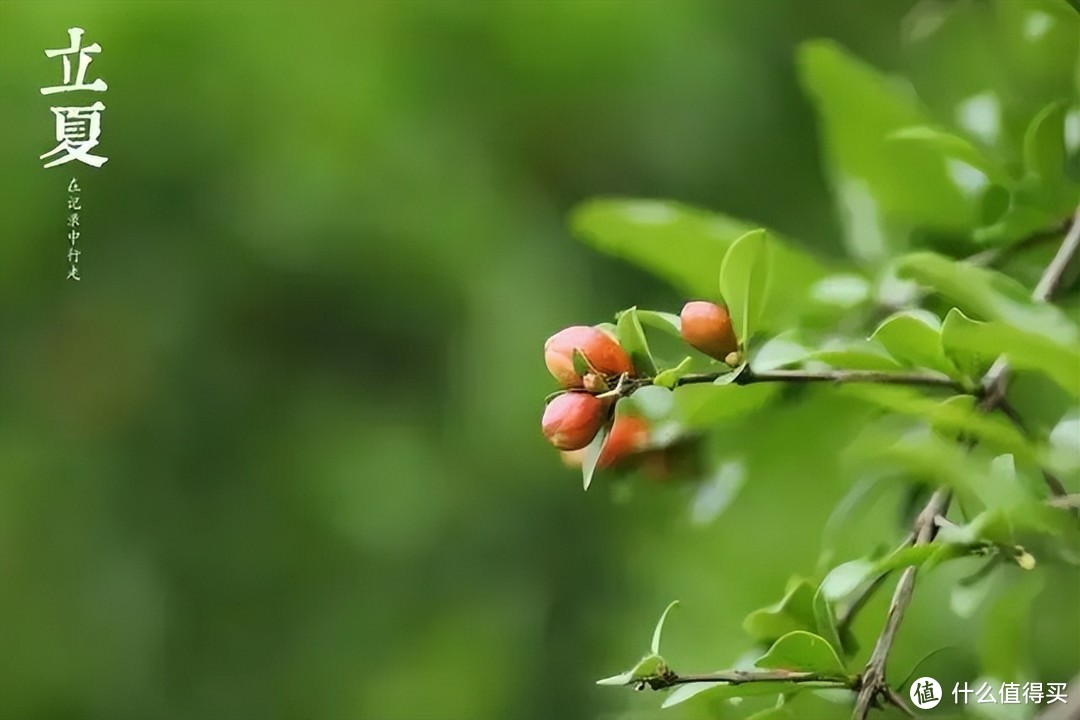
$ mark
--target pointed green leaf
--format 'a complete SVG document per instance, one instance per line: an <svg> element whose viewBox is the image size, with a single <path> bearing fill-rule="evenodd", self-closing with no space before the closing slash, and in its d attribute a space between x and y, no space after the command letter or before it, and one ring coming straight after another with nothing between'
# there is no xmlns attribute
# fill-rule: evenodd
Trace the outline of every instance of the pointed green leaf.
<svg viewBox="0 0 1080 720"><path fill-rule="evenodd" d="M1023 146L1025 166L1028 172L1037 179L1046 191L1057 191L1066 180L1065 173L1066 156L1065 139L1065 124L1066 106L1064 102L1058 101L1045 106L1034 118L1025 132Z"/></svg>
<svg viewBox="0 0 1080 720"><path fill-rule="evenodd" d="M674 406L674 397L672 391L664 387L656 385L642 387L634 392L631 396L620 401L617 406L617 412L628 411L655 423L666 419Z"/></svg>
<svg viewBox="0 0 1080 720"><path fill-rule="evenodd" d="M635 308L631 308L621 313L617 321L617 336L619 343L628 354L637 373L650 377L656 375L656 367Z"/></svg>
<svg viewBox="0 0 1080 720"><path fill-rule="evenodd" d="M1045 335L1027 330L1023 327L999 321L981 322L970 319L959 310L953 309L945 319L942 336L945 347L950 352L977 353L985 357L1004 355L1013 367L1043 373L1074 397L1080 398L1080 351L1075 341L1067 340L1058 341Z"/></svg>
<svg viewBox="0 0 1080 720"><path fill-rule="evenodd" d="M788 331L770 339L756 349L750 364L756 371L765 372L801 362L811 354L811 350L795 339L795 333Z"/></svg>
<svg viewBox="0 0 1080 720"><path fill-rule="evenodd" d="M655 385L668 388L674 388L679 379L689 373L692 362L692 357L685 357L677 366L664 370L657 374L653 381Z"/></svg>
<svg viewBox="0 0 1080 720"><path fill-rule="evenodd" d="M861 585L872 577L875 566L873 561L866 559L858 559L840 564L831 570L821 583L820 592L825 599L835 601L842 600L853 592Z"/></svg>
<svg viewBox="0 0 1080 720"><path fill-rule="evenodd" d="M908 255L899 260L897 269L901 276L914 279L954 302L966 315L985 320L998 320L1014 327L1045 336L1063 344L1080 342L1080 331L1057 307L1032 302L1029 291L1018 282L999 272L950 259L934 253L921 252Z"/></svg>
<svg viewBox="0 0 1080 720"><path fill-rule="evenodd" d="M843 675L845 669L834 648L822 637L810 632L799 630L787 634L777 640L767 652L757 661L756 666L763 668L820 673L830 675Z"/></svg>
<svg viewBox="0 0 1080 720"><path fill-rule="evenodd" d="M842 651L844 647L839 635L833 604L820 587L815 595L813 604L818 634L826 640L838 653Z"/></svg>
<svg viewBox="0 0 1080 720"><path fill-rule="evenodd" d="M609 430L605 425L597 434L586 448L582 462L583 486L586 491L589 489L592 481L603 445L606 440Z"/></svg>
<svg viewBox="0 0 1080 720"><path fill-rule="evenodd" d="M985 174L991 181L1006 185L1012 185L1012 179L1004 169L994 160L968 140L960 136L926 125L907 126L892 132L887 136L888 140L900 143L925 144L931 147L943 157L950 158L963 162Z"/></svg>
<svg viewBox="0 0 1080 720"><path fill-rule="evenodd" d="M812 629L816 627L813 605L815 590L814 586L806 580L796 578L782 600L771 606L752 611L743 622L743 629L757 641L770 642L794 630Z"/></svg>
<svg viewBox="0 0 1080 720"><path fill-rule="evenodd" d="M832 41L812 40L799 46L798 63L801 85L817 110L831 172L846 222L847 239L854 252L865 259L876 260L889 255L889 244L895 250L907 234L896 233L893 237L882 232L881 222L868 228L859 225L860 218L876 216L926 227L968 230L980 223L979 199L969 195L954 176L982 177L975 168L951 156L955 148L947 144L923 141L897 141L889 138L896 132L915 126L928 126L929 118L909 84L886 76L848 53ZM851 190L859 189L859 206L851 204ZM950 160L964 167L951 172Z"/></svg>
<svg viewBox="0 0 1080 720"><path fill-rule="evenodd" d="M810 354L809 359L820 361L838 369L867 370L901 370L902 366L879 344L875 341L867 340L830 341L825 347Z"/></svg>
<svg viewBox="0 0 1080 720"><path fill-rule="evenodd" d="M654 631L650 647L653 654L659 654L659 649L664 623L671 610L679 604L678 599L670 603L665 609L659 619Z"/></svg>
<svg viewBox="0 0 1080 720"><path fill-rule="evenodd" d="M1006 678L1022 677L1030 667L1029 647L1031 649L1034 621L1033 604L1042 591L1044 583L1041 576L1025 576L1022 582L1015 583L993 601L984 625L985 629L979 648L982 671L997 677Z"/></svg>
<svg viewBox="0 0 1080 720"><path fill-rule="evenodd" d="M759 229L747 233L735 241L725 255L720 270L720 292L729 309L735 333L742 347L747 347L749 338L758 330L764 313L769 291L771 257L766 231Z"/></svg>
<svg viewBox="0 0 1080 720"><path fill-rule="evenodd" d="M954 377L958 374L957 368L946 356L942 347L941 332L941 321L931 313L921 310L909 310L893 314L881 323L872 334L871 339L881 344L893 358L909 366L927 368Z"/></svg>
<svg viewBox="0 0 1080 720"><path fill-rule="evenodd" d="M973 395L956 395L944 400L929 396L915 388L866 384L862 385L851 384L841 389L845 396L856 397L885 409L929 422L935 430L953 439L960 435L970 435L1005 452L1013 453L1026 459L1034 459L1038 454L1031 441L1005 418L984 413L977 408Z"/></svg>
<svg viewBox="0 0 1080 720"><path fill-rule="evenodd" d="M665 312L637 309L638 320L644 325L655 328L672 336L681 339L681 321L680 316Z"/></svg>
<svg viewBox="0 0 1080 720"><path fill-rule="evenodd" d="M734 240L755 227L748 223L674 202L625 198L592 200L574 209L571 220L572 230L586 242L601 251L628 260L670 282L691 297L712 297L715 292L715 279L725 252Z"/></svg>
<svg viewBox="0 0 1080 720"><path fill-rule="evenodd" d="M716 282L725 253L736 239L754 229L757 225L675 202L626 198L603 198L589 201L575 208L571 220L572 229L584 242L601 251L629 261L671 283L687 297L716 300L717 287ZM787 294L802 295L824 272L822 267L812 256L774 237L776 284ZM779 329L803 309L798 303L786 305L789 315L769 318L769 329ZM656 318L641 319L648 324Z"/></svg>
<svg viewBox="0 0 1080 720"><path fill-rule="evenodd" d="M667 696L661 706L665 709L681 704L693 698L707 693L710 700L763 696L785 693L799 692L802 688L799 684L786 681L733 684L724 682L686 684L675 687Z"/></svg>
<svg viewBox="0 0 1080 720"><path fill-rule="evenodd" d="M625 672L596 681L596 685L619 686L628 685L644 679L655 677L665 665L663 658L654 653L645 656L632 668Z"/></svg>

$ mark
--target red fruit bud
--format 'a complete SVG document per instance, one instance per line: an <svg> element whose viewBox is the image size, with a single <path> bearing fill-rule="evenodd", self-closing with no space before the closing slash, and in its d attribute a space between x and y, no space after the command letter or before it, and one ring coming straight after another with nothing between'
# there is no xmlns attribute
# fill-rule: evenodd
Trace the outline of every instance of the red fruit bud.
<svg viewBox="0 0 1080 720"><path fill-rule="evenodd" d="M738 344L731 323L731 319L727 309L723 306L704 301L692 301L685 304L680 315L682 337L691 346L716 359L723 360L731 353L736 351Z"/></svg>
<svg viewBox="0 0 1080 720"><path fill-rule="evenodd" d="M597 462L598 467L607 468L620 462L630 455L643 449L647 444L649 437L649 431L647 423L637 416L621 415L616 418L606 439Z"/></svg>
<svg viewBox="0 0 1080 720"><path fill-rule="evenodd" d="M545 436L559 450L575 450L586 447L595 436L605 421L605 404L593 395L580 392L569 392L558 396L548 404L542 418L542 429Z"/></svg>
<svg viewBox="0 0 1080 720"><path fill-rule="evenodd" d="M565 388L582 387L583 381L582 376L574 367L574 350L580 351L596 371L604 375L619 375L623 373L633 373L633 368L628 355L612 337L597 328L585 326L572 326L561 331L550 337L545 344L545 362L548 369L560 384Z"/></svg>

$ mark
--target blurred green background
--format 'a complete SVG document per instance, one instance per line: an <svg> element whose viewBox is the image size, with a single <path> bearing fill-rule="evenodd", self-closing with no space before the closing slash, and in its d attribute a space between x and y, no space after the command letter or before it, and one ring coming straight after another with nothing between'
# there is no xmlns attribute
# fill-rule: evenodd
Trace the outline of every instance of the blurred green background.
<svg viewBox="0 0 1080 720"><path fill-rule="evenodd" d="M600 194L671 197L761 222L803 241L824 258L842 251L822 172L814 119L796 84L792 49L804 37L831 37L886 71L903 69L898 35L910 1L484 2L5 2L0 13L0 718L635 718L655 715L658 700L593 685L640 655L659 610L673 597L684 603L665 637L669 655L691 670L719 668L746 644L739 627L745 613L778 597L791 571L813 572L820 529L843 489L827 472L857 421L821 423L822 405L795 405L778 415L774 446L750 458L751 480L727 513L705 527L690 522L681 489L638 487L628 503L599 486L588 493L540 437L542 398L554 385L542 367L542 340L564 325L599 322L631 304L675 310L683 298L655 280L576 244L564 222L574 204ZM100 168L43 168L38 156L54 147L51 103L38 89L59 82L60 64L42 51L65 46L72 25L104 48L89 67L110 89L63 99L104 102ZM82 187L81 283L66 281L66 184L74 173ZM917 599L899 654L915 653L921 640L963 630L932 612L934 590Z"/></svg>

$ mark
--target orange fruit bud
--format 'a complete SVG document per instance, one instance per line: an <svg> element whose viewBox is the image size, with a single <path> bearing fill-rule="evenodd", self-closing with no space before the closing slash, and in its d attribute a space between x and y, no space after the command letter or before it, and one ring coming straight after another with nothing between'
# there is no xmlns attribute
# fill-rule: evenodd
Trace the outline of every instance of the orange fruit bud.
<svg viewBox="0 0 1080 720"><path fill-rule="evenodd" d="M593 439L605 421L605 403L592 395L580 392L568 392L557 397L548 404L542 417L542 429L545 436L559 450L575 450L586 447Z"/></svg>
<svg viewBox="0 0 1080 720"><path fill-rule="evenodd" d="M623 373L633 373L633 368L628 355L612 337L597 328L585 326L574 326L564 329L549 338L545 344L545 362L549 371L564 388L582 387L583 383L582 375L574 368L574 350L580 351L596 371L604 375L619 375Z"/></svg>
<svg viewBox="0 0 1080 720"><path fill-rule="evenodd" d="M738 345L732 326L730 316L726 307L705 301L692 301L685 304L680 314L681 324L681 333L684 340L694 348L716 359L723 360L730 354L737 351Z"/></svg>
<svg viewBox="0 0 1080 720"><path fill-rule="evenodd" d="M610 467L620 462L630 455L644 448L649 438L649 429L647 423L639 417L627 415L621 415L616 418L606 439L597 462L598 467L603 468Z"/></svg>

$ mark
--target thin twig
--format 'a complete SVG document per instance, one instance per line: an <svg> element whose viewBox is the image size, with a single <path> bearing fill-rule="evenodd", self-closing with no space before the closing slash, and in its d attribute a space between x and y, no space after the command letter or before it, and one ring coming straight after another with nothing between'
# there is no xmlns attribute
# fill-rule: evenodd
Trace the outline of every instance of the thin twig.
<svg viewBox="0 0 1080 720"><path fill-rule="evenodd" d="M684 684L703 683L723 683L731 685L738 685L763 682L813 683L829 687L853 687L858 679L851 676L781 670L753 671L729 670L712 673L679 675L672 672L647 679L646 683L650 688L657 690Z"/></svg>
<svg viewBox="0 0 1080 720"><path fill-rule="evenodd" d="M1052 298L1061 283L1068 266L1080 249L1080 208L1078 208L1074 216L1072 224L1056 254L1044 272L1033 293L1033 299L1039 302L1045 302Z"/></svg>
<svg viewBox="0 0 1080 720"><path fill-rule="evenodd" d="M929 372L899 372L868 370L829 370L816 372L801 370L779 370L756 372L746 367L732 380L732 384L743 385L772 382L805 383L825 382L840 383L871 383L946 387L963 392L962 387L946 375ZM713 382L731 372L688 374L679 379L676 384L681 385Z"/></svg>
<svg viewBox="0 0 1080 720"><path fill-rule="evenodd" d="M890 687L886 687L886 696L889 702L902 711L906 715L909 717L915 718L916 716L913 710L909 707L900 694Z"/></svg>
<svg viewBox="0 0 1080 720"><path fill-rule="evenodd" d="M897 585L887 614L885 626L878 638L871 656L861 676L861 683L853 717L857 720L865 720L870 708L876 704L879 695L889 687L885 683L885 667L894 641L904 615L913 595L917 566L911 565L904 570ZM946 488L938 488L915 520L915 536L913 546L919 547L931 543L936 531L936 518L947 510L951 497L951 491Z"/></svg>

